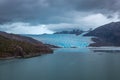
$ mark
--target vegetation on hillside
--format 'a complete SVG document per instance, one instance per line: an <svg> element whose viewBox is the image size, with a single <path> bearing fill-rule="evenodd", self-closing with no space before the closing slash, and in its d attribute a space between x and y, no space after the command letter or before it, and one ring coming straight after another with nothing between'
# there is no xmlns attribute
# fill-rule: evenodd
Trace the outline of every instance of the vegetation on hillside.
<svg viewBox="0 0 120 80"><path fill-rule="evenodd" d="M15 55L19 56L21 55L17 54L16 50L17 46L21 47L23 49L24 53L24 55L36 54L37 53L41 54L46 53L52 53L52 50L48 47L42 44L43 45L38 44L38 45L26 42L22 41L19 41L11 39L5 37L0 35L0 57L6 57L15 56Z"/></svg>

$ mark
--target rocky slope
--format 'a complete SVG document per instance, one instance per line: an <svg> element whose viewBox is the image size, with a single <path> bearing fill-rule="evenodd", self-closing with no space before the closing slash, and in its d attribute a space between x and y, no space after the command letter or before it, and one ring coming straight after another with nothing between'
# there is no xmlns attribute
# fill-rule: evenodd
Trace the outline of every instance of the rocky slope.
<svg viewBox="0 0 120 80"><path fill-rule="evenodd" d="M120 46L120 22L114 22L107 24L99 27L88 33L83 36L93 36L98 37L96 38L91 39L95 42L96 42L96 43L89 45L92 46Z"/></svg>
<svg viewBox="0 0 120 80"><path fill-rule="evenodd" d="M75 29L71 31L64 31L53 33L56 34L74 34L79 35L84 32L84 31L77 29Z"/></svg>
<svg viewBox="0 0 120 80"><path fill-rule="evenodd" d="M53 51L53 50L41 42L38 41L31 38L18 35L14 34L10 34L3 32L0 31L0 58L11 57L15 57L20 56L24 57L29 56L29 57L37 55L39 55L47 53L52 53Z"/></svg>

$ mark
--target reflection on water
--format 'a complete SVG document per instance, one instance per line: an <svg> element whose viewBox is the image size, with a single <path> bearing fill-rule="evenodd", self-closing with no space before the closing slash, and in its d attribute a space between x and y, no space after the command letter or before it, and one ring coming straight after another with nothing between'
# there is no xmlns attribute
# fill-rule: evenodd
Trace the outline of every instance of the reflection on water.
<svg viewBox="0 0 120 80"><path fill-rule="evenodd" d="M92 51L92 49L86 48L73 48L75 49L67 48L62 48L60 49L55 49L55 50L54 54L50 54L32 58L24 59L20 59L8 60L0 61L0 80L120 80L120 54L109 54L109 51L106 55L106 52L102 52L98 53Z"/></svg>
<svg viewBox="0 0 120 80"><path fill-rule="evenodd" d="M113 53L120 53L120 47L93 47L89 48L89 49L95 52L100 52Z"/></svg>

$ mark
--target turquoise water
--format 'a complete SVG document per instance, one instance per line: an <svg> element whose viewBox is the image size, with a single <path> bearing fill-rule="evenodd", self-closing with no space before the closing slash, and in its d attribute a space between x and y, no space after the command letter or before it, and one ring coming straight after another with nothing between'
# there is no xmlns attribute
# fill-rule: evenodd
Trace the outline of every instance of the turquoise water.
<svg viewBox="0 0 120 80"><path fill-rule="evenodd" d="M49 54L36 57L32 58L24 59L3 60L0 60L0 80L120 80L120 54L118 53L106 53L108 52L96 53L91 50L92 49L87 48L77 48L73 49L69 48L61 48L59 49L55 49L55 51L53 54ZM86 49L87 51L85 51Z"/></svg>
<svg viewBox="0 0 120 80"><path fill-rule="evenodd" d="M93 48L87 47L91 42L90 37L82 37L82 35L79 36L73 35L59 34L61 35L56 34L54 35L29 35L29 36L41 41L45 43L51 44L64 47L66 48L62 48L54 49L54 53L52 54L48 54L36 57L25 59L20 59L4 60L0 60L0 80L120 80L120 47L114 48L116 47L107 47ZM94 52L94 50L104 50L101 52ZM78 47L76 48L69 48L71 47ZM112 51L105 51L107 50L114 50Z"/></svg>

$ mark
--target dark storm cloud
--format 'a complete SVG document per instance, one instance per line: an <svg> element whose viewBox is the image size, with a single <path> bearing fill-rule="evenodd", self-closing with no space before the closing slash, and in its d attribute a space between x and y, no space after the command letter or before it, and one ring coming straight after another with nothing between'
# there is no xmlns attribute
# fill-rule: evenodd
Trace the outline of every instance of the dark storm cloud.
<svg viewBox="0 0 120 80"><path fill-rule="evenodd" d="M38 22L43 24L46 23L56 23L62 21L64 22L64 20L55 20L54 17L63 16L65 13L74 11L83 12L99 12L107 14L109 14L113 12L119 12L120 6L120 1L118 0L0 0L0 23L2 23L12 21L20 21L24 22L28 21L33 22Z"/></svg>
<svg viewBox="0 0 120 80"><path fill-rule="evenodd" d="M118 0L47 0L47 2L51 4L51 5L55 7L64 9L64 8L76 10L81 11L92 11L90 10L94 11L92 10L98 11L102 11L102 9L105 13L105 10L110 11L120 11L119 7L120 9L120 1Z"/></svg>

